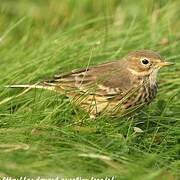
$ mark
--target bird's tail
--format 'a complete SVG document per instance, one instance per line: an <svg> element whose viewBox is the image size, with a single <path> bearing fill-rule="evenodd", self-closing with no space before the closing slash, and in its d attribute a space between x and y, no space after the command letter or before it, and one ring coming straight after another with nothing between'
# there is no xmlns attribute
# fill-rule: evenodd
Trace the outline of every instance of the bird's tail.
<svg viewBox="0 0 180 180"><path fill-rule="evenodd" d="M11 85L7 85L4 87L9 88L20 88L35 89L45 89L53 91L56 91L55 86L53 86L47 83L43 82L44 83L29 84L25 84Z"/></svg>
<svg viewBox="0 0 180 180"><path fill-rule="evenodd" d="M19 94L17 95L12 96L4 99L5 100L0 101L0 105L4 104L5 103L6 103L14 98L16 98L23 95L27 92L32 89L45 89L53 91L56 91L56 86L54 86L50 84L47 82L41 82L43 83L29 84L24 84L20 85L22 84L16 85L7 85L4 87L9 88L25 88L25 90Z"/></svg>

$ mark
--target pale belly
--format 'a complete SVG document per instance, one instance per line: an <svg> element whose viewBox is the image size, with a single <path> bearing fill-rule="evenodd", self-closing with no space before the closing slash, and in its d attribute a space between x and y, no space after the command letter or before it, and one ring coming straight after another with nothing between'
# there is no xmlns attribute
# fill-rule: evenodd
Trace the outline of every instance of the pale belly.
<svg viewBox="0 0 180 180"><path fill-rule="evenodd" d="M149 104L154 98L156 95L157 89L156 84L154 87L146 86L148 87L143 86L136 92L127 95L117 101L116 99L108 99L104 96L90 95L78 95L72 98L71 99L72 102L81 107L88 112L91 116L95 116L101 113L101 114L105 114L114 116L120 116L136 110L140 108L145 105Z"/></svg>

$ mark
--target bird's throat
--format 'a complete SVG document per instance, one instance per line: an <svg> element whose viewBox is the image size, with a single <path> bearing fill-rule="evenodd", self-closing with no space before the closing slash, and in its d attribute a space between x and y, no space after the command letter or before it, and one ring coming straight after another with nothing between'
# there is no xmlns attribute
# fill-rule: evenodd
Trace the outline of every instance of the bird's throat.
<svg viewBox="0 0 180 180"><path fill-rule="evenodd" d="M151 87L154 87L156 85L156 81L158 69L155 69L151 74L150 72L149 78L149 82Z"/></svg>
<svg viewBox="0 0 180 180"><path fill-rule="evenodd" d="M134 75L132 76L135 76L139 78L144 79L144 82L145 80L147 84L148 83L151 88L155 86L156 86L156 80L158 69L153 69L153 70L151 69L147 71L145 71L139 72L133 69L129 69L131 68L127 69Z"/></svg>

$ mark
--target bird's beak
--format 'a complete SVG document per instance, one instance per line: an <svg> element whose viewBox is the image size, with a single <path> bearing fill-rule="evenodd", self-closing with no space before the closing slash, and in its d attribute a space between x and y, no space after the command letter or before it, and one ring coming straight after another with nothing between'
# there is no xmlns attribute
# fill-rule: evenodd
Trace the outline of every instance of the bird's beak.
<svg viewBox="0 0 180 180"><path fill-rule="evenodd" d="M163 67L174 65L176 63L170 62L164 62L166 61L158 63L158 65L160 68Z"/></svg>

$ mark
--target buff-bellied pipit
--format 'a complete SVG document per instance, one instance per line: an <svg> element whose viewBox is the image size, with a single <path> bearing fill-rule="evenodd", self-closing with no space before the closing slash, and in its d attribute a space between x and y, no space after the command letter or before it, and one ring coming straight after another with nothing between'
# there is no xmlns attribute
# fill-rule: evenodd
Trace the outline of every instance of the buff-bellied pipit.
<svg viewBox="0 0 180 180"><path fill-rule="evenodd" d="M89 112L91 116L95 116L101 112L103 112L112 115L121 115L131 111L139 108L146 104L148 104L153 100L156 95L157 90L156 77L158 70L162 67L168 66L174 64L170 62L166 62L162 59L158 53L152 51L146 50L139 50L131 53L119 60L114 61L98 65L94 67L89 67L84 69L80 69L74 70L69 73L65 74L55 75L53 79L49 81L45 81L34 85L12 85L7 87L16 87L35 88L39 88L51 90L62 93L69 97L72 102L79 105Z"/></svg>

